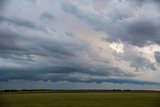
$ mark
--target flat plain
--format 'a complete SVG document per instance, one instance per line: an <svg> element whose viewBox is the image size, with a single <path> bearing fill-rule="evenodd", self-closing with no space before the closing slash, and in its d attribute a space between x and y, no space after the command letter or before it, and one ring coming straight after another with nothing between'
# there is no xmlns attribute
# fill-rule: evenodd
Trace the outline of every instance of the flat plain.
<svg viewBox="0 0 160 107"><path fill-rule="evenodd" d="M0 92L0 107L160 107L160 92L60 92L34 91L30 91L28 92Z"/></svg>

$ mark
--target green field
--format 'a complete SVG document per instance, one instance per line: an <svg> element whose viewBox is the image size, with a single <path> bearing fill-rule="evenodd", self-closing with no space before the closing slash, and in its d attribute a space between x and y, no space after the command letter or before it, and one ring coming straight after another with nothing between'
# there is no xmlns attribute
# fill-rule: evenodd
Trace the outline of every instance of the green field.
<svg viewBox="0 0 160 107"><path fill-rule="evenodd" d="M38 92L34 91L36 92L0 92L0 107L160 107L160 93L158 92L77 92L71 93L73 92Z"/></svg>

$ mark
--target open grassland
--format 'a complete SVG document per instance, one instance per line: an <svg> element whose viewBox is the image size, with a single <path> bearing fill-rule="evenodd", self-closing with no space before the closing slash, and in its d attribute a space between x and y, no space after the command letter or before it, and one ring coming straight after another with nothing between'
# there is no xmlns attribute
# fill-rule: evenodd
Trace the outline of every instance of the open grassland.
<svg viewBox="0 0 160 107"><path fill-rule="evenodd" d="M0 92L0 107L160 107L160 92L73 92L75 93L69 92L40 92L36 91L34 92Z"/></svg>

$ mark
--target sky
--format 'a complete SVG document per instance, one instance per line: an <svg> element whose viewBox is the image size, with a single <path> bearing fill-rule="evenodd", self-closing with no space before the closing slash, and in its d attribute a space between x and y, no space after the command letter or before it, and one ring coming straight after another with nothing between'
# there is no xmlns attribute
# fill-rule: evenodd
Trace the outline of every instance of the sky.
<svg viewBox="0 0 160 107"><path fill-rule="evenodd" d="M160 0L0 0L0 89L125 89L160 90Z"/></svg>

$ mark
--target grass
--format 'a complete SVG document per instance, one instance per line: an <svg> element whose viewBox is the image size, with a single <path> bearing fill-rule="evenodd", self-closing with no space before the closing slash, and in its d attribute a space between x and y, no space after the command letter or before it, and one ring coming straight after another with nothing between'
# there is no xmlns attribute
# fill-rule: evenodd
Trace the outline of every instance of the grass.
<svg viewBox="0 0 160 107"><path fill-rule="evenodd" d="M160 107L160 92L82 92L73 92L75 93L69 92L56 92L58 93L52 92L38 92L34 91L36 92L0 92L0 107Z"/></svg>

